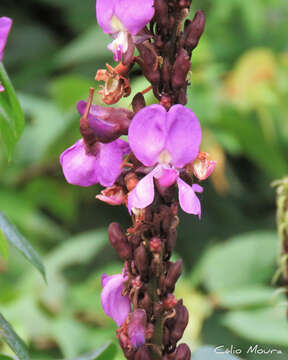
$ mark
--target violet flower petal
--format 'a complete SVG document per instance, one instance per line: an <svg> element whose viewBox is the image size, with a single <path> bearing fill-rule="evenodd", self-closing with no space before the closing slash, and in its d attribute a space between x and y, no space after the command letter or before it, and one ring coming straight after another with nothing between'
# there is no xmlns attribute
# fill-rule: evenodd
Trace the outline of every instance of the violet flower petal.
<svg viewBox="0 0 288 360"><path fill-rule="evenodd" d="M73 145L64 151L60 156L60 161L64 175L68 183L75 185L86 187L93 185L98 183L97 164L97 158L91 154L87 154L85 148L82 138Z"/></svg>
<svg viewBox="0 0 288 360"><path fill-rule="evenodd" d="M123 155L123 152L117 140L110 143L105 144L99 143L100 148L99 152L96 156L97 160L95 171L96 171L101 185L107 187L113 185L120 174Z"/></svg>
<svg viewBox="0 0 288 360"><path fill-rule="evenodd" d="M128 134L129 143L132 150L136 157L146 166L152 166L157 163L159 155L164 149L166 134L166 120L167 112L163 106L155 104L141 109L134 117L131 122Z"/></svg>
<svg viewBox="0 0 288 360"><path fill-rule="evenodd" d="M197 192L202 193L203 191L203 187L198 184L194 183L193 185L192 183L192 188L194 192Z"/></svg>
<svg viewBox="0 0 288 360"><path fill-rule="evenodd" d="M124 26L132 35L136 35L141 29L145 27L148 22L153 18L155 10L153 6L154 4L154 0L144 0L146 1L138 0L118 0L115 4L115 14Z"/></svg>
<svg viewBox="0 0 288 360"><path fill-rule="evenodd" d="M4 50L6 44L7 38L11 28L13 20L7 17L1 17L0 20L0 62L1 62L3 58Z"/></svg>
<svg viewBox="0 0 288 360"><path fill-rule="evenodd" d="M123 155L126 155L130 153L131 151L129 144L129 143L124 140L120 139L117 139L115 142L121 150Z"/></svg>
<svg viewBox="0 0 288 360"><path fill-rule="evenodd" d="M179 175L179 172L174 168L173 168L166 166L161 165L157 167L159 169L157 173L153 176L158 180L159 185L165 188L167 188L173 184L174 184Z"/></svg>
<svg viewBox="0 0 288 360"><path fill-rule="evenodd" d="M115 12L115 4L120 0L97 0L96 3L96 11L97 21L100 26L105 33L113 33L114 31L113 27L111 23L112 18Z"/></svg>
<svg viewBox="0 0 288 360"><path fill-rule="evenodd" d="M141 179L133 190L129 193L128 198L128 209L130 213L132 208L137 208L142 209L148 206L153 202L154 198L154 181L153 179L154 175L154 171L151 171L151 172L142 179Z"/></svg>
<svg viewBox="0 0 288 360"><path fill-rule="evenodd" d="M110 276L104 274L102 278L102 284L103 288L101 294L101 303L105 313L115 321L118 326L122 325L127 317L130 311L131 307L128 295L122 297L122 291L124 278L122 274L118 274Z"/></svg>
<svg viewBox="0 0 288 360"><path fill-rule="evenodd" d="M201 205L200 201L196 195L194 191L192 186L190 186L181 179L179 178L177 179L179 194L179 202L181 207L184 212L191 214L198 215L199 219L201 218ZM199 189L198 186L196 189L200 190Z"/></svg>
<svg viewBox="0 0 288 360"><path fill-rule="evenodd" d="M86 187L97 184L98 182L105 187L112 186L120 174L121 170L122 157L124 152L125 142L117 140L107 144L99 143L95 144L95 153L87 153L83 139L81 139L63 152L60 157L60 161L64 175L68 183L75 185Z"/></svg>
<svg viewBox="0 0 288 360"><path fill-rule="evenodd" d="M178 104L171 107L168 113L167 122L168 130L165 147L171 156L173 165L176 167L182 168L188 163L196 159L199 152L201 140L201 129L200 124L196 116L190 109Z"/></svg>

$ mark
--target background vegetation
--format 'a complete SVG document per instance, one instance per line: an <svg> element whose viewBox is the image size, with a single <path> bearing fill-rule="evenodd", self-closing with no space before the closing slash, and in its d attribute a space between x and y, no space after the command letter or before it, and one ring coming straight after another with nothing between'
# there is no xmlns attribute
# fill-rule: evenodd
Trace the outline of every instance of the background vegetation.
<svg viewBox="0 0 288 360"><path fill-rule="evenodd" d="M193 57L189 105L197 115L205 130L203 148L218 162L217 169L210 182L206 183L202 201L203 220L181 213L178 243L175 258L184 257L185 275L177 287L178 298L183 297L191 316L184 340L195 350L204 344L241 347L244 359L259 359L259 354L244 354L247 348L258 343L259 347L282 349L283 355L269 355L269 359L287 359L287 329L284 299L270 283L276 271L279 245L275 228L275 191L270 185L272 181L288 174L288 70L287 25L288 5L286 0L193 0L192 12L199 8L206 10L207 20L206 31ZM130 221L126 208L113 208L94 199L101 187L78 188L66 183L58 162L59 154L79 137L78 126L79 117L75 108L76 101L87 98L89 86L99 86L93 79L96 71L112 59L111 54L106 48L108 39L96 24L95 1L59 0L1 0L0 14L12 17L15 21L7 46L4 62L19 96L26 119L25 131L16 148L12 161L8 162L3 146L0 155L0 208L28 239L42 256L47 272L48 286L38 273L11 248L9 253L2 245L0 261L0 309L28 345L32 359L73 359L81 354L98 348L111 339L114 343L115 324L105 316L100 305L100 274L120 272L121 264L107 242L106 227L113 220L129 227ZM133 93L146 87L147 83L135 67L132 82ZM124 359L113 343L106 350L106 359ZM1 353L9 354L9 348L1 342ZM193 359L209 358L196 352ZM129 106L131 97L122 101L122 105ZM148 95L146 100L153 102L152 96Z"/></svg>

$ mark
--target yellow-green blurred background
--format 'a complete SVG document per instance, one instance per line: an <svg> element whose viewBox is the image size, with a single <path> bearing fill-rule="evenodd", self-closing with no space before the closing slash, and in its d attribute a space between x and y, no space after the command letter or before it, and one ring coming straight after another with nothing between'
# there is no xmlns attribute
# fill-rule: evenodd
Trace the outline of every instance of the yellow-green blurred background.
<svg viewBox="0 0 288 360"><path fill-rule="evenodd" d="M285 319L285 301L271 283L276 270L280 244L277 238L275 218L275 190L270 186L272 181L288 174L288 0L193 0L191 14L201 7L207 14L206 30L192 58L192 73L188 105L197 115L204 129L203 151L207 151L217 163L217 169L209 181L205 183L202 198L203 216L201 222L195 217L181 213L178 242L175 255L184 259L185 273L177 288L177 297L182 297L190 312L190 322L184 337L193 351L202 345L241 347L243 359L259 359L262 355L244 352L251 345L280 349L284 354L270 354L269 359L287 359L288 329ZM103 314L100 304L100 276L104 271L110 274L120 272L121 264L108 244L105 229L111 221L118 221L125 227L129 226L130 220L126 209L105 205L94 199L101 187L79 188L66 184L58 162L59 154L79 138L78 125L79 118L75 106L78 100L87 98L89 86L99 86L93 79L97 69L104 68L106 62L113 64L111 53L105 48L109 39L96 24L94 0L1 0L0 15L12 17L14 22L7 44L4 63L17 92L26 116L26 127L10 164L1 146L0 159L0 208L31 242L42 256L46 267L48 282L47 286L33 268L11 249L8 260L0 257L0 309L29 346L32 359L70 359L97 348L113 337L117 326ZM148 86L137 66L132 73L132 94ZM131 97L122 101L120 105L129 106ZM1 343L1 352L6 353L8 349ZM114 359L123 359L120 350ZM148 103L154 101L150 93L147 97Z"/></svg>

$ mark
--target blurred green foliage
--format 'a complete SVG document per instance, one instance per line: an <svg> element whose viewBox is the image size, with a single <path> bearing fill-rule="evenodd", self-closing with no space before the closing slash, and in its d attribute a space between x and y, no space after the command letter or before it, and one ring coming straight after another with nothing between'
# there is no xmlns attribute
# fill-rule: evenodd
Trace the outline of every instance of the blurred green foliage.
<svg viewBox="0 0 288 360"><path fill-rule="evenodd" d="M288 74L287 25L288 5L286 0L193 0L192 12L202 7L207 16L207 28L193 57L189 105L197 115L204 128L203 151L207 151L218 162L217 169L205 188L202 201L203 220L182 213L176 255L184 258L185 273L177 288L177 297L182 297L190 312L190 321L184 338L194 351L203 344L214 346L233 344L245 350L251 345L280 349L284 354L270 354L269 359L287 359L287 330L284 299L270 283L276 269L279 244L275 233L275 194L269 183L288 174ZM112 56L106 48L108 39L96 25L94 1L81 2L74 0L1 0L0 14L12 17L15 21L7 46L4 63L18 94L26 119L25 130L15 150L13 160L8 163L2 146L0 156L0 208L30 241L42 256L47 271L48 287L42 280L11 247L8 261L7 244L1 244L0 272L0 303L1 311L28 345L32 359L82 359L81 353L93 358L93 351L114 338L116 326L102 311L100 303L100 276L104 271L110 274L120 272L121 264L107 242L105 227L113 220L129 227L130 221L125 208L113 208L94 200L100 187L78 188L65 183L58 161L59 154L79 137L79 117L75 109L76 101L87 98L89 86L98 86L93 79L97 69L104 68L106 62L112 63ZM132 77L132 94L147 87L147 82L136 67ZM100 355L99 359L124 359L114 345L108 345L109 354ZM194 359L212 359L213 348L207 347L195 353ZM259 359L258 353L243 354L248 359ZM0 353L12 354L3 342ZM130 106L131 97L120 102L120 106ZM153 102L153 97L149 94L146 101Z"/></svg>

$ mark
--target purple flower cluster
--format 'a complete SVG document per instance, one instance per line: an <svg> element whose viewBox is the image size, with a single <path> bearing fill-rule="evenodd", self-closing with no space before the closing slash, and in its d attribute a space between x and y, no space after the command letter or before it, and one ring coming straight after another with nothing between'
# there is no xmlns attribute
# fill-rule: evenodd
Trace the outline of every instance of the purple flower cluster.
<svg viewBox="0 0 288 360"><path fill-rule="evenodd" d="M88 187L99 183L106 188L96 198L112 205L125 204L132 215L136 216L160 198L165 198L170 191L174 203L177 198L183 211L201 217L201 203L196 193L201 193L204 189L194 180L203 181L214 171L216 162L209 160L208 154L200 151L202 137L201 126L195 114L188 108L180 104L172 105L165 97L157 104L146 106L142 93L133 104L133 111L121 108L105 107L92 104L93 94L90 90L89 102L80 101L77 106L80 116L80 130L82 138L61 154L60 161L66 180L71 184ZM108 47L113 52L115 61L122 61L109 76L105 73L109 87L109 94L115 88L120 93L116 80L125 82L126 71L134 60L134 46L146 41L145 50L149 49L149 39L151 35L146 27L155 14L154 0L97 0L96 7L98 22L102 29L114 39ZM131 299L126 291L125 284L128 280L127 270L124 268L122 273L110 276L103 274L101 300L104 311L110 317L121 327L121 343L134 348L138 348L145 343L145 336L147 318L144 310L138 309L131 313ZM179 79L176 67L173 71L175 77L174 86ZM187 55L178 56L190 66ZM161 240L155 241L158 249L162 247ZM123 239L122 250L129 246ZM119 137L128 134L128 142ZM183 78L181 84L186 82L186 74ZM126 252L122 258L127 259ZM132 253L129 247L127 254ZM120 243L114 246L120 248ZM194 42L190 47L195 47Z"/></svg>

